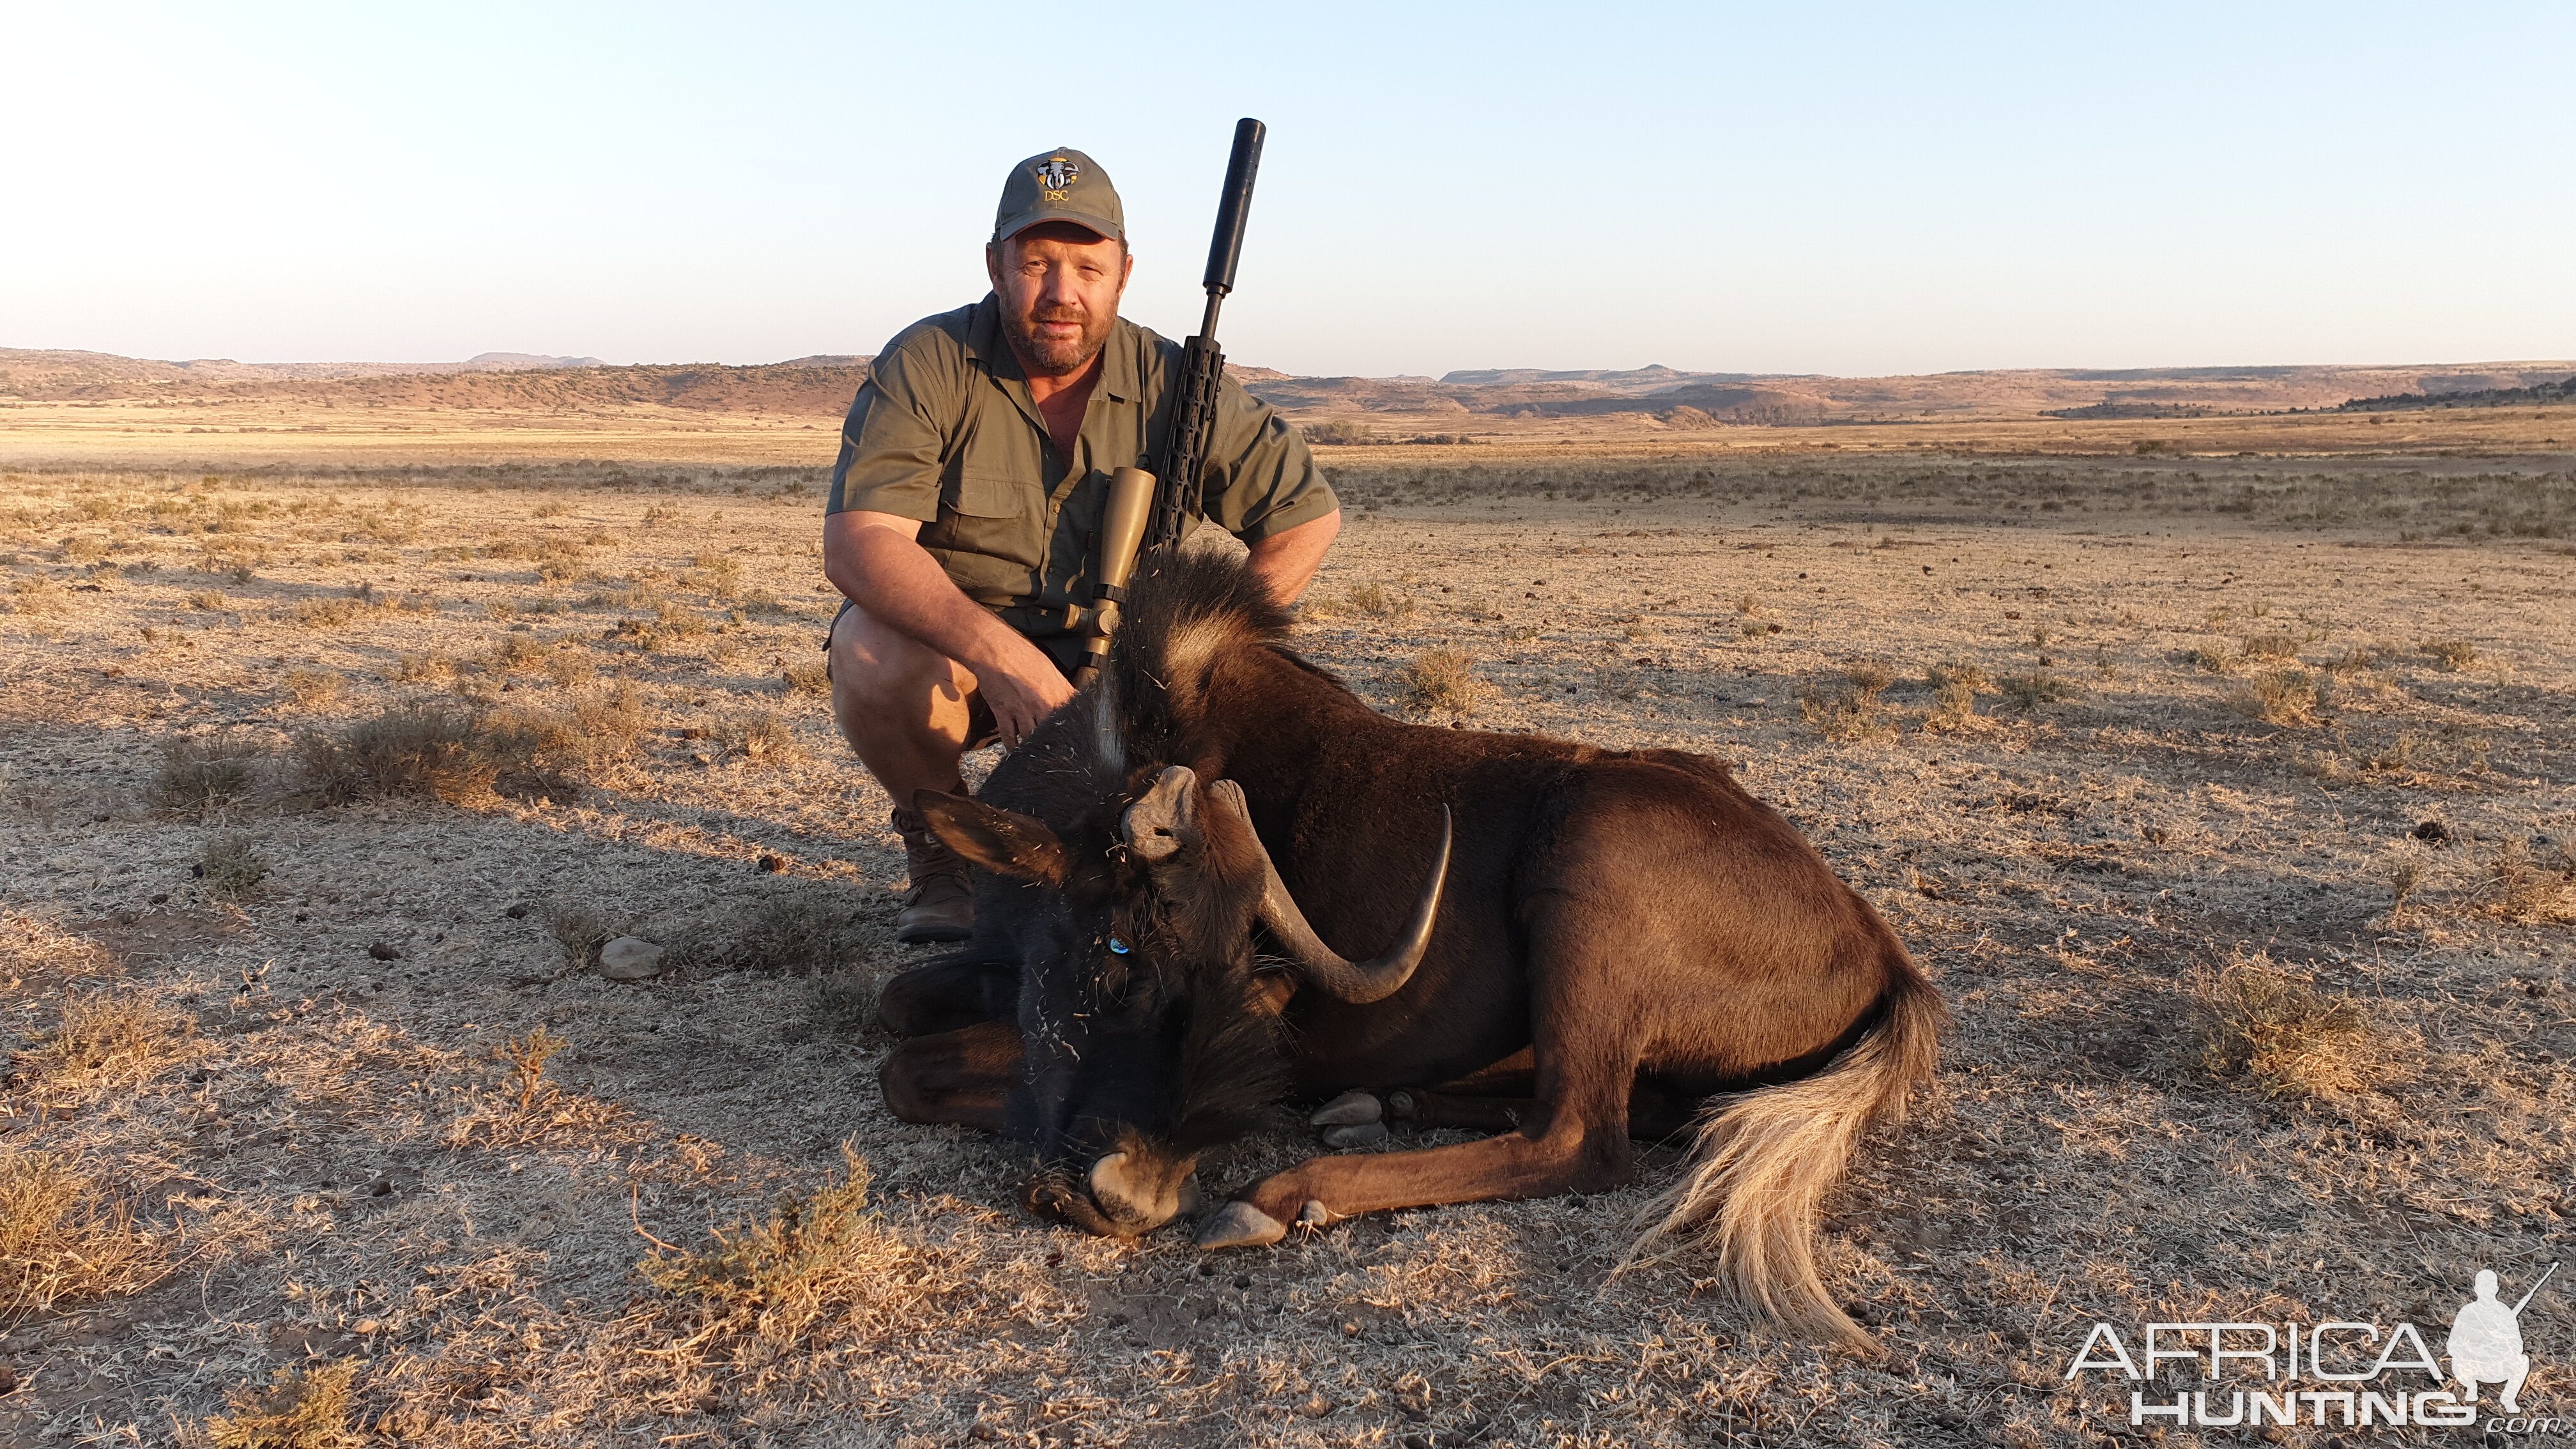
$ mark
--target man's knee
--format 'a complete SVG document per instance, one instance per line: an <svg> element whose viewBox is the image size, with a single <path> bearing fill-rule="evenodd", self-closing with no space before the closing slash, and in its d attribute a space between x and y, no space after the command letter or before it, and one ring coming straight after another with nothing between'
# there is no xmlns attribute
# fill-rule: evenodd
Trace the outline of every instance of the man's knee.
<svg viewBox="0 0 2576 1449"><path fill-rule="evenodd" d="M832 630L827 657L835 711L848 723L856 710L864 722L875 723L891 715L909 720L917 712L925 718L941 698L962 696L961 670L945 656L869 618L855 606L839 615Z"/></svg>

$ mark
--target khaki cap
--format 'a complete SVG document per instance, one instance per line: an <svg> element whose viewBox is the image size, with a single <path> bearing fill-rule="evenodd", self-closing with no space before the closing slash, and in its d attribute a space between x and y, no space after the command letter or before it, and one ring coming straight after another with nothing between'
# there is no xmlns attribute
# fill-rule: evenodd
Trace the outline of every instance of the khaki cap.
<svg viewBox="0 0 2576 1449"><path fill-rule="evenodd" d="M1032 226L1052 221L1072 222L1112 240L1125 242L1122 203L1106 172L1080 150L1058 149L1037 154L1016 165L1005 182L992 241L997 244Z"/></svg>

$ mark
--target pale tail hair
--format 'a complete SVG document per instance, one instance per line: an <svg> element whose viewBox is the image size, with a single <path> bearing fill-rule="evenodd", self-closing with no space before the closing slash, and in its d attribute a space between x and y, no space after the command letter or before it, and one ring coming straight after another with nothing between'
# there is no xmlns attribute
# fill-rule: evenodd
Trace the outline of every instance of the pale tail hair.
<svg viewBox="0 0 2576 1449"><path fill-rule="evenodd" d="M1877 1022L1820 1074L1714 1101L1703 1116L1690 1173L1640 1215L1646 1226L1620 1268L1668 1259L1696 1242L1716 1249L1721 1270L1747 1305L1784 1326L1875 1354L1878 1345L1833 1301L1816 1264L1814 1238L1820 1202L1841 1175L1857 1141L1873 1124L1901 1120L1910 1088L1931 1078L1946 1012L1935 988L1907 962L1897 973Z"/></svg>

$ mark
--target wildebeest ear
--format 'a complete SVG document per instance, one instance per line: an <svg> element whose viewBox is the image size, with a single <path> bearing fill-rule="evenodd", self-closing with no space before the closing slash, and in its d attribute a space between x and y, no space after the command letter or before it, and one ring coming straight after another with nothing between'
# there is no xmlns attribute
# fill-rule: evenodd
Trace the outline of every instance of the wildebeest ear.
<svg viewBox="0 0 2576 1449"><path fill-rule="evenodd" d="M1040 820L935 790L923 789L915 792L912 804L942 841L972 862L997 872L1061 888L1067 876L1067 853L1060 839Z"/></svg>

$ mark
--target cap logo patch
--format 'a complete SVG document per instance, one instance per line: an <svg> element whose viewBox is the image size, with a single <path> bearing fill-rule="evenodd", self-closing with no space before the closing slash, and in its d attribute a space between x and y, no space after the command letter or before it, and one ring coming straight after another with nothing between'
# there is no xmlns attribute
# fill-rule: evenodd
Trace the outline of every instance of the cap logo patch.
<svg viewBox="0 0 2576 1449"><path fill-rule="evenodd" d="M1065 202L1070 186L1081 176L1079 165L1058 155L1035 169L1035 176L1045 193L1044 200L1051 202Z"/></svg>

